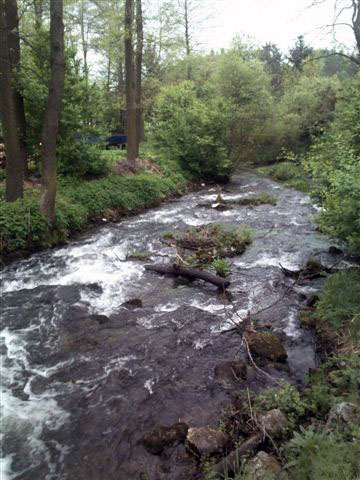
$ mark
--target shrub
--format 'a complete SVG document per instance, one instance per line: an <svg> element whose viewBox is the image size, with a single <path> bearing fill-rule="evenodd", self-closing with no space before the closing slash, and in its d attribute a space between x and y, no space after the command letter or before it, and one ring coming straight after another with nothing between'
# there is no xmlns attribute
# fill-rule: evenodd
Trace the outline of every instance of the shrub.
<svg viewBox="0 0 360 480"><path fill-rule="evenodd" d="M229 276L231 272L231 266L230 262L225 259L218 258L213 260L211 264L211 268L215 271L215 273L221 277L225 278Z"/></svg>
<svg viewBox="0 0 360 480"><path fill-rule="evenodd" d="M189 172L194 179L209 179L226 180L230 173L230 163L227 157L226 145L227 120L223 110L216 100L208 98L199 98L194 85L190 82L184 82L179 85L164 88L156 101L152 123L152 131L155 144L164 154L178 162L184 170Z"/></svg>

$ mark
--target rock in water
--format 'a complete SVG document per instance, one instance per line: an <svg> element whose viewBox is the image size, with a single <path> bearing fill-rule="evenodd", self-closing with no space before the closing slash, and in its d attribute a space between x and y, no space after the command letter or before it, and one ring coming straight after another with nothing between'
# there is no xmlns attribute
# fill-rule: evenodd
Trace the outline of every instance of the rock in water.
<svg viewBox="0 0 360 480"><path fill-rule="evenodd" d="M197 427L189 428L187 436L187 444L190 451L196 455L213 455L224 451L229 442L229 436L223 432L217 429L206 426L207 427Z"/></svg>
<svg viewBox="0 0 360 480"><path fill-rule="evenodd" d="M229 381L234 381L245 380L247 376L247 364L243 361L225 361L220 363L215 366L215 377L222 380Z"/></svg>
<svg viewBox="0 0 360 480"><path fill-rule="evenodd" d="M188 426L184 423L181 422L173 424L172 426L160 426L155 429L151 434L143 438L142 442L145 448L151 453L155 455L161 454L164 449L175 444L180 443L185 441L188 430Z"/></svg>
<svg viewBox="0 0 360 480"><path fill-rule="evenodd" d="M260 332L246 332L246 339L248 343L251 354L258 357L267 359L276 362L285 362L287 358L287 354L283 345L279 338L273 334Z"/></svg>

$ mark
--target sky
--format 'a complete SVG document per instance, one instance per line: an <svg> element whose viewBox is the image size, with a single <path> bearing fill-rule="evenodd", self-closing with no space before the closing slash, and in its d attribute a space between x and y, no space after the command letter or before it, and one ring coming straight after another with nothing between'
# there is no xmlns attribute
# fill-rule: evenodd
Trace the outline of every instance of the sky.
<svg viewBox="0 0 360 480"><path fill-rule="evenodd" d="M228 47L236 34L241 34L251 37L255 43L263 44L269 42L277 44L282 51L286 52L293 45L299 35L304 35L306 42L317 48L330 48L334 45L332 36L319 27L332 23L334 15L333 9L335 0L325 0L318 6L309 8L313 0L218 0L214 17L211 21L213 27L205 29L201 41L206 49L212 49L216 50ZM351 31L348 27L337 28L338 33L337 38L340 43L349 48L353 45L353 37Z"/></svg>

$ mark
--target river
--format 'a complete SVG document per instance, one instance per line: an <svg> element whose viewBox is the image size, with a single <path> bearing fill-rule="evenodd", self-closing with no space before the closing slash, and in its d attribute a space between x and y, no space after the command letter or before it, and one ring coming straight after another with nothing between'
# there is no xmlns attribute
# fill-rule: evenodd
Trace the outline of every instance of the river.
<svg viewBox="0 0 360 480"><path fill-rule="evenodd" d="M269 368L269 374L300 384L309 369L316 365L314 340L310 331L301 330L298 311L306 296L321 289L321 279L295 286L288 295L284 295L289 285L278 264L293 270L303 267L310 256L330 266L337 258L328 253L329 239L318 232L311 219L316 210L308 196L251 173L234 176L223 194L224 198L238 198L265 191L277 197L277 205L237 206L225 211L202 208L197 204L215 199L217 190L209 188L192 193L119 223L105 225L65 247L39 253L5 267L1 272L2 294L2 315L0 336L2 415L2 480L118 480L191 478L182 475L195 466L181 444L166 455L158 456L147 453L140 440L158 424L167 425L180 421L192 426L216 425L219 414L228 402L231 391L245 386L227 384L214 378L214 368L220 361L246 357L240 336L220 333L245 317L248 311L252 313L274 304L259 315L259 322L270 324L272 331L280 336L287 350L290 373ZM244 254L232 259L231 304L211 285L198 281L191 284L145 271L141 261L126 260L126 255L136 250L148 250L151 254L150 262L165 262L174 255L174 249L161 241L164 231L182 232L190 226L198 226L211 222L249 226L253 231L254 241ZM259 373L254 375L248 386L256 390L266 386L268 380ZM142 308L127 308L123 303L134 298L142 300Z"/></svg>

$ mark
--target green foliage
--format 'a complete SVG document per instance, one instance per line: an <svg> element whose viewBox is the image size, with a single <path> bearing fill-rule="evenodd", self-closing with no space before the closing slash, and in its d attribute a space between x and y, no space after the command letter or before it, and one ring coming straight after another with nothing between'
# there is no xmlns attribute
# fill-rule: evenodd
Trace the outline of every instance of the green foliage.
<svg viewBox="0 0 360 480"><path fill-rule="evenodd" d="M145 250L137 250L126 256L126 259L133 260L144 261L149 259L151 254L150 253L149 251Z"/></svg>
<svg viewBox="0 0 360 480"><path fill-rule="evenodd" d="M301 432L295 432L293 438L285 445L284 450L285 454L289 461L287 465L288 474L285 478L290 480L320 480L324 479L331 480L358 480L360 473L360 465L359 461L360 451L360 443L355 443L345 442L341 436L335 433L317 432L312 426L307 429L301 428Z"/></svg>
<svg viewBox="0 0 360 480"><path fill-rule="evenodd" d="M274 164L270 166L262 167L258 169L259 172L269 176L274 179L278 181L283 182L286 186L294 188L301 191L307 192L309 189L309 183L305 173L302 167L292 162L287 161Z"/></svg>
<svg viewBox="0 0 360 480"><path fill-rule="evenodd" d="M158 98L154 110L154 115L152 121L152 132L155 145L167 156L179 162L182 168L187 171L196 179L214 178L220 180L226 180L230 173L230 163L227 157L226 146L227 119L223 108L217 99L213 99L210 95L200 96L191 82L184 82L178 85L164 88Z"/></svg>
<svg viewBox="0 0 360 480"><path fill-rule="evenodd" d="M175 239L175 236L173 232L169 230L165 230L167 231L164 231L163 236L164 239L168 239L170 240Z"/></svg>
<svg viewBox="0 0 360 480"><path fill-rule="evenodd" d="M245 206L250 205L256 206L260 205L267 204L275 206L277 203L277 198L272 195L268 193L264 192L260 193L260 194L242 198L241 198L230 203L232 203Z"/></svg>
<svg viewBox="0 0 360 480"><path fill-rule="evenodd" d="M19 250L25 249L29 243L34 246L40 244L49 235L50 231L49 224L40 213L39 204L39 193L35 191L30 194L25 195L25 199L11 202L0 201L0 248L2 253L10 253Z"/></svg>
<svg viewBox="0 0 360 480"><path fill-rule="evenodd" d="M64 240L73 234L82 230L89 220L95 220L101 217L107 209L114 208L125 214L133 213L143 208L158 204L168 196L178 191L178 185L169 177L163 177L150 173L142 173L129 177L106 176L98 180L80 182L74 179L61 179L56 208L56 222L52 230L40 212L39 205L39 196L37 190L27 191L24 199L10 203L0 200L0 254L7 255L18 250L30 250L40 247L49 247Z"/></svg>
<svg viewBox="0 0 360 480"><path fill-rule="evenodd" d="M307 408L307 404L302 398L297 388L290 384L283 382L280 388L270 388L264 391L256 400L256 408L260 409L264 407L267 411L278 407L282 411L287 414L288 420L287 430L292 431L295 427L300 419L305 413Z"/></svg>
<svg viewBox="0 0 360 480"><path fill-rule="evenodd" d="M305 162L305 167L312 177L313 181L312 196L324 207L318 218L318 222L321 229L332 236L348 242L353 249L360 252L360 118L360 77L358 76L350 84L342 100L338 103L334 122L326 133L312 148Z"/></svg>
<svg viewBox="0 0 360 480"><path fill-rule="evenodd" d="M229 276L231 272L231 264L228 260L220 258L217 258L213 260L211 264L211 268L214 270L217 275L222 277L225 278Z"/></svg>
<svg viewBox="0 0 360 480"><path fill-rule="evenodd" d="M270 75L266 73L260 60L244 54L236 48L220 57L217 83L220 91L227 100L226 106L229 111L230 123L230 138L231 158L236 166L251 163L267 163L275 160L280 144L280 137L275 118L274 100L271 95L271 80Z"/></svg>
<svg viewBox="0 0 360 480"><path fill-rule="evenodd" d="M353 270L340 272L329 276L326 281L324 289L320 296L320 298L316 305L316 315L321 320L331 324L338 329L342 329L346 326L350 326L353 336L359 336L360 332L360 272Z"/></svg>

